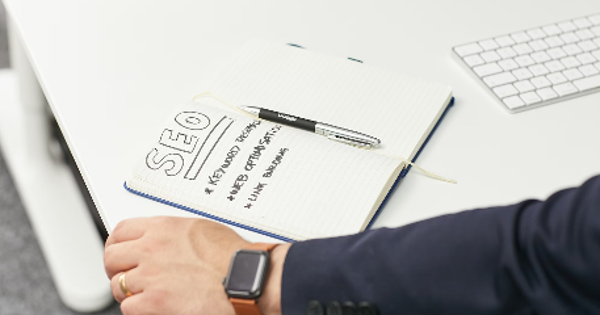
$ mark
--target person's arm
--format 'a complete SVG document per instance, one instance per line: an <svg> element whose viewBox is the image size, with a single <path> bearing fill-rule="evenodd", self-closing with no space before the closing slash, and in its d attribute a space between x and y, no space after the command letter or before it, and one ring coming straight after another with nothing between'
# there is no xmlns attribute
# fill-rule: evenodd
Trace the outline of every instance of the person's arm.
<svg viewBox="0 0 600 315"><path fill-rule="evenodd" d="M376 305L382 314L600 314L600 177L595 177L579 188L558 192L545 201L526 201L516 205L469 211L435 218L396 229L379 229L341 238L314 240L294 244L287 254L283 271L281 300L283 315L303 315L308 302L315 299L325 304L331 301L369 302Z"/></svg>
<svg viewBox="0 0 600 315"><path fill-rule="evenodd" d="M278 246L272 253L272 266L265 292L259 302L264 314L304 315L308 301L369 302L377 306L381 314L580 314L600 314L600 177L596 177L579 188L559 192L544 202L527 201L517 205L470 211L431 219L400 228L374 230L351 236L302 242ZM249 244L230 229L220 224L199 219L154 218L125 220L113 231L106 245L105 265L115 297L120 303L124 314L234 314L221 284L233 252ZM125 297L119 287L118 277L127 269L127 283L134 296Z"/></svg>

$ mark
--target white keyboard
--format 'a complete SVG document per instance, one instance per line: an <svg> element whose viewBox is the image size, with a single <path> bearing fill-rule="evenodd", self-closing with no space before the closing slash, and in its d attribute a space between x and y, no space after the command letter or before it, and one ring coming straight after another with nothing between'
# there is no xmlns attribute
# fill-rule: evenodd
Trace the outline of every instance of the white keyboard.
<svg viewBox="0 0 600 315"><path fill-rule="evenodd" d="M453 54L476 78L489 91L511 112L518 112L594 92L600 91L600 13L589 16L543 26L454 47Z"/></svg>

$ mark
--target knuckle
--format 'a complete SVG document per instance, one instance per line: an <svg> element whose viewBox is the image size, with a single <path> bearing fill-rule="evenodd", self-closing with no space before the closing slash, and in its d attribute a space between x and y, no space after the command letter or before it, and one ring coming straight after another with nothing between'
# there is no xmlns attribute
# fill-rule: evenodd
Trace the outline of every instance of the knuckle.
<svg viewBox="0 0 600 315"><path fill-rule="evenodd" d="M157 216L159 217L154 217L150 220L153 225L157 225L161 227L165 226L171 223L172 221L172 217L164 216Z"/></svg>
<svg viewBox="0 0 600 315"><path fill-rule="evenodd" d="M148 255L152 255L152 254L154 250L153 245L149 243L151 242L147 242L143 244L140 244L139 249L141 252L142 253L147 256Z"/></svg>
<svg viewBox="0 0 600 315"><path fill-rule="evenodd" d="M171 241L171 240L163 236L159 235L155 235L151 237L147 237L141 245L142 252L143 251L147 253L154 253L160 251L161 251L166 247L168 247Z"/></svg>
<svg viewBox="0 0 600 315"><path fill-rule="evenodd" d="M148 304L153 308L151 309L159 310L163 310L167 306L169 292L168 291L157 289L159 290L154 290L150 292L147 293L149 293L146 297L148 300Z"/></svg>
<svg viewBox="0 0 600 315"><path fill-rule="evenodd" d="M152 255L156 252L160 250L161 244L157 240L151 239L153 240L147 240L142 244L140 244L140 251L146 255Z"/></svg>
<svg viewBox="0 0 600 315"><path fill-rule="evenodd" d="M112 258L112 254L111 254L107 251L105 251L103 259L104 263L105 271L108 276L111 276L111 273L114 268L114 262L113 264L114 259Z"/></svg>
<svg viewBox="0 0 600 315"><path fill-rule="evenodd" d="M111 235L116 236L117 236L121 233L124 228L124 227L127 223L127 220L122 220L124 221L120 221L114 228L111 234Z"/></svg>
<svg viewBox="0 0 600 315"><path fill-rule="evenodd" d="M161 271L161 268L154 264L146 264L143 266L139 267L140 269L140 273L142 277L147 279L149 278L153 278L159 275Z"/></svg>
<svg viewBox="0 0 600 315"><path fill-rule="evenodd" d="M115 259L116 254L113 246L110 246L106 248L104 252L104 258L103 256L105 267L109 268L113 266L115 261L116 261L116 257Z"/></svg>
<svg viewBox="0 0 600 315"><path fill-rule="evenodd" d="M159 230L166 230L164 229L179 231L183 226L182 222L183 223L190 220L191 219L187 219L169 216L162 216L158 217L154 217L152 222L156 229Z"/></svg>

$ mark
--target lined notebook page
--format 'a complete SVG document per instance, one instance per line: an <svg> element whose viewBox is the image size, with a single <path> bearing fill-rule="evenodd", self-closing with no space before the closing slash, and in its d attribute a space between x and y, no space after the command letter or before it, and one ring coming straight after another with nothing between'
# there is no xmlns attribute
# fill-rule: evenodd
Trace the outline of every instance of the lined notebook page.
<svg viewBox="0 0 600 315"><path fill-rule="evenodd" d="M160 134L155 135L157 143L136 167L126 183L129 189L228 220L295 240L358 233L377 208L381 194L387 193L388 185L397 177L401 167L400 161L332 141L309 132L258 120L223 109L224 105L208 95L186 105L169 118Z"/></svg>
<svg viewBox="0 0 600 315"><path fill-rule="evenodd" d="M287 45L255 40L248 43L231 65L216 79L210 90L235 106L248 105L266 108L362 132L379 138L383 145L379 151L411 160L418 151L451 99L451 89L447 86L418 79L408 78L347 59L326 55Z"/></svg>

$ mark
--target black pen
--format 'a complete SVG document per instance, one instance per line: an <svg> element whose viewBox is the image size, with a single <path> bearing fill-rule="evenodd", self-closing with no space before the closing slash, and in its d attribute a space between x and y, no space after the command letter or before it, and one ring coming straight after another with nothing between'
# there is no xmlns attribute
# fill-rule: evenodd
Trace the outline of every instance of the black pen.
<svg viewBox="0 0 600 315"><path fill-rule="evenodd" d="M377 138L358 132L347 129L294 116L277 112L262 108L251 106L241 106L240 109L256 117L278 123L312 132L325 136L330 139L338 141L355 146L368 147L370 148L379 146L381 141Z"/></svg>

